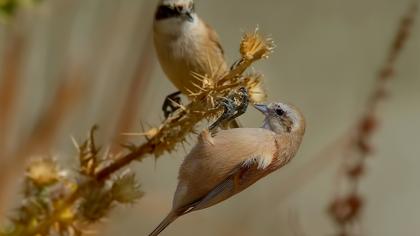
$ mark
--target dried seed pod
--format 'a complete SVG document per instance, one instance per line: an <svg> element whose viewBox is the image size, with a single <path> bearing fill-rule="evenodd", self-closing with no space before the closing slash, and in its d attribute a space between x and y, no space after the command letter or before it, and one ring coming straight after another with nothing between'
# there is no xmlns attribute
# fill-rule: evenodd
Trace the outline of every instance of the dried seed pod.
<svg viewBox="0 0 420 236"><path fill-rule="evenodd" d="M112 198L116 201L123 204L127 204L134 203L141 198L144 194L141 190L140 188L141 188L140 184L136 181L135 176L134 174L127 174L120 177L119 177L115 180L111 189Z"/></svg>

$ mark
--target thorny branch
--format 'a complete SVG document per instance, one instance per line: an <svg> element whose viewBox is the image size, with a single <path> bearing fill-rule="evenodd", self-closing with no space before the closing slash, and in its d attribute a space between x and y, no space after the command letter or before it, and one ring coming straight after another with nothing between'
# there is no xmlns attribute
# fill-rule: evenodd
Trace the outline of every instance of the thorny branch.
<svg viewBox="0 0 420 236"><path fill-rule="evenodd" d="M213 118L221 112L216 103L219 99L231 95L239 88L246 87L250 94L251 102L257 102L262 96L260 86L262 78L259 74L243 74L253 62L267 57L272 52L273 46L271 40L263 38L255 31L244 36L241 43L241 58L228 73L217 79L204 75L195 75L202 83L199 92L189 95L192 100L186 107L178 103L179 109L167 119L158 127L143 133L147 141L142 145L127 144L128 152L116 159L112 159L110 154L100 157L100 149L95 142L94 136L96 127L92 129L86 141L80 145L74 142L78 149L80 166L78 178L75 180L64 175L56 163L50 159L46 159L30 166L27 172L25 190L25 202L18 212L18 217L12 220L12 228L8 232L0 234L8 236L48 235L52 232L61 235L82 235L82 226L103 219L115 203L125 204L134 202L143 195L133 175L124 173L117 177L116 173L135 160L140 161L150 153L158 157L166 152L170 152L176 149L177 145L184 142L189 134L196 133L196 125L203 120Z"/></svg>
<svg viewBox="0 0 420 236"><path fill-rule="evenodd" d="M377 113L379 105L387 98L388 92L386 89L387 85L394 75L396 62L400 55L406 43L411 31L417 11L417 5L413 4L406 15L402 19L399 27L383 67L378 74L374 88L367 102L365 112L357 123L356 133L352 137L351 145L346 155L343 159L343 178L338 187L341 189L345 186L349 186L346 192L335 198L329 206L329 212L339 229L338 235L343 236L356 235L355 228L355 224L360 221L361 214L364 205L364 201L359 192L359 186L366 169L366 161L368 156L372 154L372 148L370 142L372 136L378 127L379 119Z"/></svg>

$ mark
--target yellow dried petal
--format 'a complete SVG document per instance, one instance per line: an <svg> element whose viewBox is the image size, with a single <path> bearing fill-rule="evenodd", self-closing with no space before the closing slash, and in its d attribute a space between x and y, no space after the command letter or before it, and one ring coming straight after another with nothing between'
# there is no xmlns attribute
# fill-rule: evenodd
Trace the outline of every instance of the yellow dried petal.
<svg viewBox="0 0 420 236"><path fill-rule="evenodd" d="M274 43L269 39L262 37L258 32L258 28L255 32L251 33L245 33L242 40L240 47L240 52L242 56L248 60L252 61L260 59L265 58L271 53L274 47Z"/></svg>
<svg viewBox="0 0 420 236"><path fill-rule="evenodd" d="M67 208L61 212L58 218L61 223L65 222L70 223L72 223L75 217L75 215L74 211L70 208Z"/></svg>
<svg viewBox="0 0 420 236"><path fill-rule="evenodd" d="M42 186L47 186L56 183L60 178L60 174L57 163L53 159L49 158L43 158L41 159L37 159L31 162L28 167L26 171L26 175L35 185Z"/></svg>
<svg viewBox="0 0 420 236"><path fill-rule="evenodd" d="M246 78L246 86L248 90L249 98L252 103L258 103L265 102L267 98L267 94L264 86L263 85L263 80L262 75L258 74L253 74Z"/></svg>

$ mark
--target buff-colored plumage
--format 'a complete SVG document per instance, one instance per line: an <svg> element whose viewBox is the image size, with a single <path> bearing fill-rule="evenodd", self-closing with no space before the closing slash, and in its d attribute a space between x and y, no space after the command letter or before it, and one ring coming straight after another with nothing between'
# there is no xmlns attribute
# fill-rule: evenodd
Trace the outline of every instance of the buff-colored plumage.
<svg viewBox="0 0 420 236"><path fill-rule="evenodd" d="M217 33L196 14L191 8L192 0L167 0L161 2L160 5L179 7L190 11L191 17L190 21L182 17L173 17L166 19L155 19L154 26L154 42L158 58L164 72L174 85L184 94L188 95L192 92L199 91L196 85L200 86L201 82L192 74L207 75L218 79L218 76L213 76L212 72L221 75L227 72L228 67L226 63Z"/></svg>
<svg viewBox="0 0 420 236"><path fill-rule="evenodd" d="M260 179L288 163L295 155L300 145L305 129L305 122L301 113L293 106L280 103L275 103L268 106L260 106L259 108L266 116L263 128L240 128L220 131L212 137L208 131L204 131L198 138L198 142L185 159L179 171L179 183L174 198L172 211L150 236L158 235L162 230L178 217L184 214L212 206L242 191Z"/></svg>

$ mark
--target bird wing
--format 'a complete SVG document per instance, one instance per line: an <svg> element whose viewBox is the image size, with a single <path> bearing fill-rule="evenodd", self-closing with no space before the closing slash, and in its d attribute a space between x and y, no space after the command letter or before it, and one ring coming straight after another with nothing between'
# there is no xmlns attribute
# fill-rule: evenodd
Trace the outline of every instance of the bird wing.
<svg viewBox="0 0 420 236"><path fill-rule="evenodd" d="M210 41L215 44L220 51L221 55L224 55L224 50L221 44L220 45L220 40L218 35L217 33L211 26L204 22L205 27L207 28L207 33L208 31Z"/></svg>
<svg viewBox="0 0 420 236"><path fill-rule="evenodd" d="M179 183L174 201L174 207L180 207L189 205L200 200L209 195L213 190L215 194L222 192L228 193L219 189L229 188L230 179L246 170L255 168L261 170L269 166L273 158L277 151L277 147L275 135L272 131L264 129L242 128L237 129L223 130L218 132L215 137L211 137L207 132L200 135L199 141L186 158L180 169L179 178ZM225 185L220 185L223 181ZM220 199L223 196L219 194Z"/></svg>
<svg viewBox="0 0 420 236"><path fill-rule="evenodd" d="M212 189L204 196L196 201L181 208L180 211L181 214L185 214L194 211L207 208L216 204L240 192L248 187L269 173L264 169L261 168L259 162L257 158L253 158L254 161L245 161L239 164L226 179L221 182Z"/></svg>
<svg viewBox="0 0 420 236"><path fill-rule="evenodd" d="M199 57L205 60L200 60L199 64L203 69L203 71L196 71L210 76L213 78L218 78L225 74L229 70L225 60L224 55L224 51L220 43L219 37L216 31L213 30L208 24L203 21L203 25L207 30L207 35L206 40L202 41L204 45L203 49L208 49L200 51L201 57Z"/></svg>

